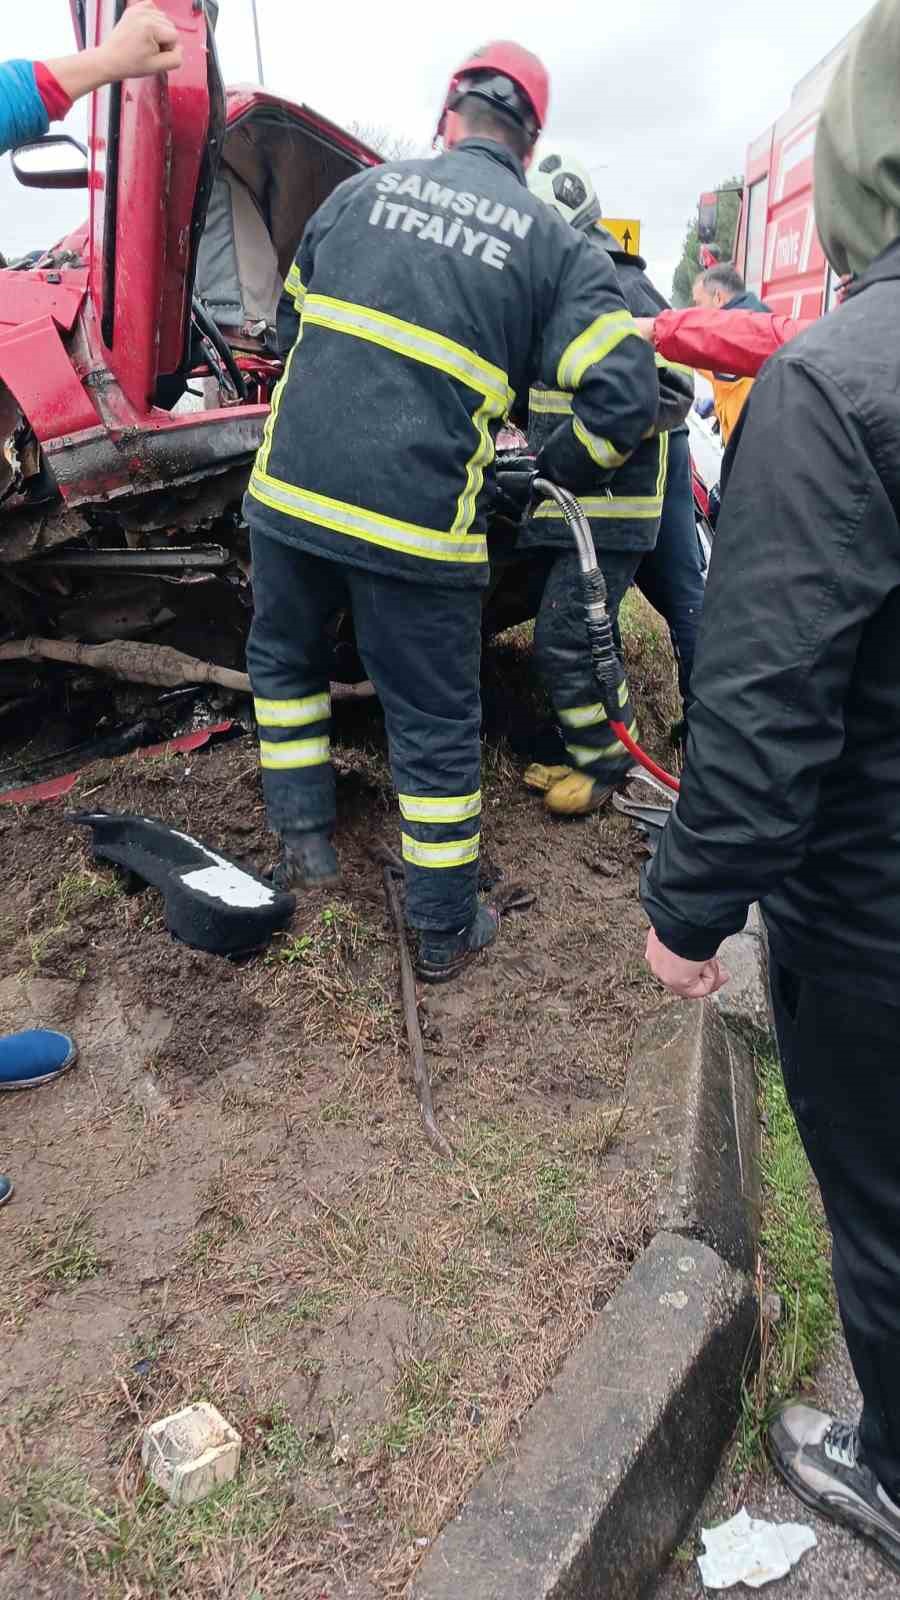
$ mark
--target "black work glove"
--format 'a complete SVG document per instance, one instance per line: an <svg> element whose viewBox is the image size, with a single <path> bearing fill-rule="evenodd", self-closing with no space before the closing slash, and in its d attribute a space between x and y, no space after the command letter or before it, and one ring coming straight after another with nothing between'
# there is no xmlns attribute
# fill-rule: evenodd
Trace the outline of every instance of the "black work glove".
<svg viewBox="0 0 900 1600"><path fill-rule="evenodd" d="M535 458L531 456L521 456L497 465L494 476L496 495L493 511L518 524L524 517L532 500L533 484L537 474Z"/></svg>

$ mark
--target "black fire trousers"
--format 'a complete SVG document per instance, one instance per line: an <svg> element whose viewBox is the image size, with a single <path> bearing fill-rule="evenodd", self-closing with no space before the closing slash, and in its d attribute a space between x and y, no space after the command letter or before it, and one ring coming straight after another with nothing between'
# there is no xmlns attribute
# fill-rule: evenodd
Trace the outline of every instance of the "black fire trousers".
<svg viewBox="0 0 900 1600"><path fill-rule="evenodd" d="M335 781L330 757L329 622L343 607L352 611L358 651L384 709L392 771L402 820L401 842L406 876L408 921L418 929L460 932L470 925L476 913L480 830L480 719L481 590L414 583L316 556L251 527L254 617L246 653L259 732L264 793L270 825L277 832L331 831L335 823Z"/></svg>
<svg viewBox="0 0 900 1600"><path fill-rule="evenodd" d="M833 1240L833 1273L849 1353L864 1402L860 1431L861 1455L891 1498L900 1501L900 1007L861 999L796 974L774 961L770 974L774 1017L786 1088L811 1166L819 1184Z"/></svg>
<svg viewBox="0 0 900 1600"><path fill-rule="evenodd" d="M579 559L573 550L556 553L545 583L534 631L534 659L559 723L570 762L601 785L616 784L625 779L634 762L611 729L594 674ZM619 690L619 716L632 737L637 739L637 725L629 697L619 641L618 618L620 605L641 562L642 552L598 549L597 556L607 586L607 607L619 649L621 676Z"/></svg>

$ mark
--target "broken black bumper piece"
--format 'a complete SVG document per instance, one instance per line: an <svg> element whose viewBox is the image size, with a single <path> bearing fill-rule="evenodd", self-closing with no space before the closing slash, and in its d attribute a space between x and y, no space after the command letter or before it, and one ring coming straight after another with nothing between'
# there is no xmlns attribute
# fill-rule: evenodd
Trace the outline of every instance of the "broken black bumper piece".
<svg viewBox="0 0 900 1600"><path fill-rule="evenodd" d="M174 936L191 947L226 956L238 956L263 947L291 919L296 903L294 895L276 890L257 875L222 856L194 838L151 818L125 813L84 811L69 813L69 820L93 829L93 856L132 873L160 891L164 897L167 927Z"/></svg>

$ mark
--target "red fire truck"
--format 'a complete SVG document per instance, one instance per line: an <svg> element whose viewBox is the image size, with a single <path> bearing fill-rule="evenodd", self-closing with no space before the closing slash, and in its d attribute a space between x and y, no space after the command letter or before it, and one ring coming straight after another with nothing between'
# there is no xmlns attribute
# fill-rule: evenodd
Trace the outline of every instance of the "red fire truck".
<svg viewBox="0 0 900 1600"><path fill-rule="evenodd" d="M827 262L815 228L813 208L813 154L818 119L831 78L850 41L852 32L796 85L787 111L748 147L734 259L750 290L760 296L774 312L798 318L816 317L830 309L838 282ZM701 243L711 243L716 237L718 194L712 193L701 196L698 225Z"/></svg>

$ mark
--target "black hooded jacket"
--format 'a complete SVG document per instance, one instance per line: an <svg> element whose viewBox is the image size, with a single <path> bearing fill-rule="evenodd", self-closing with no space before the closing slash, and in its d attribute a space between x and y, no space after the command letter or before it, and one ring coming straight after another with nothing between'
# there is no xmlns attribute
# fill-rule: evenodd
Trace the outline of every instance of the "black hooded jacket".
<svg viewBox="0 0 900 1600"><path fill-rule="evenodd" d="M775 957L794 971L864 997L900 1006L900 338L900 238L861 275L843 304L767 362L744 413L714 549L694 676L687 763L679 798L643 884L643 903L662 943L684 958L710 958L724 938L743 926L750 903L761 900Z"/></svg>

